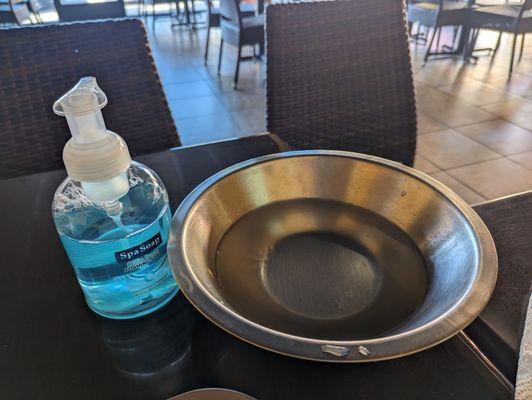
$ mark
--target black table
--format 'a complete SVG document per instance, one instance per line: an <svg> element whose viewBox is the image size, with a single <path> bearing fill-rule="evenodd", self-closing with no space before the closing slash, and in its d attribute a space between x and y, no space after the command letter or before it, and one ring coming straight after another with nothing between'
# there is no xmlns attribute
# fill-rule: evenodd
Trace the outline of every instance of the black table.
<svg viewBox="0 0 532 400"><path fill-rule="evenodd" d="M3 276L0 285L0 399L164 399L184 391L205 387L222 387L235 389L262 399L511 399L513 387L481 358L464 334L460 334L429 350L396 360L367 364L350 365L328 364L299 360L275 354L244 343L219 329L199 314L180 293L165 308L144 318L130 321L107 320L92 313L85 304L74 274L54 229L50 209L53 192L65 175L63 170L0 181L0 203L3 214L0 226L0 253ZM239 161L279 151L268 135L162 152L138 158L159 174L168 188L173 210L194 186L215 172ZM528 242L532 228L532 195L518 196L520 217L510 218L505 212L501 218L489 210L498 210L500 204L507 209L514 200L492 203L478 208L494 234L497 246L503 248L501 275L507 274L515 254L519 260L529 260L532 254ZM505 287L496 290L492 302L504 304ZM518 312L521 305L506 303L506 312ZM516 231L526 240L510 241ZM499 315L498 305L486 311ZM511 291L511 296L521 295L522 288ZM515 337L520 334L511 316ZM486 322L494 321L487 313ZM520 271L530 277L525 268Z"/></svg>

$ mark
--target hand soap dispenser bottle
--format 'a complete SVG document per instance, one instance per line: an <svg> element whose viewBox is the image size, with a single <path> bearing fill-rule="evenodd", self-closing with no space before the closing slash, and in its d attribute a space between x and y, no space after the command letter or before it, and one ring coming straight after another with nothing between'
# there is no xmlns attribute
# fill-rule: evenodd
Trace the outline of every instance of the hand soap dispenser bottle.
<svg viewBox="0 0 532 400"><path fill-rule="evenodd" d="M127 145L121 137L106 129L101 110L107 103L107 99L92 76L81 79L77 85L55 102L53 108L55 113L66 117L72 136L63 149L63 158L68 176L58 188L53 199L52 212L57 231L73 266L89 307L97 313L106 317L118 319L133 318L147 314L163 306L174 296L178 289L167 260L166 248L171 219L171 214L166 189L158 176L150 168L131 160Z"/></svg>

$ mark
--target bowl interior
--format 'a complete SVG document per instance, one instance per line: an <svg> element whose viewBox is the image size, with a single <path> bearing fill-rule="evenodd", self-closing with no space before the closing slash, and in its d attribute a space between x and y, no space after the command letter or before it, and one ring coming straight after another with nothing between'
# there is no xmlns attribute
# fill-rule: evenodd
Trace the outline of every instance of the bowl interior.
<svg viewBox="0 0 532 400"><path fill-rule="evenodd" d="M308 155L270 160L237 171L216 182L199 197L188 212L182 231L182 253L195 283L216 300L248 320L281 332L307 338L327 340L359 340L393 335L421 327L449 311L458 304L472 286L478 272L479 246L470 222L449 199L424 181L399 169L370 160L338 156Z"/></svg>

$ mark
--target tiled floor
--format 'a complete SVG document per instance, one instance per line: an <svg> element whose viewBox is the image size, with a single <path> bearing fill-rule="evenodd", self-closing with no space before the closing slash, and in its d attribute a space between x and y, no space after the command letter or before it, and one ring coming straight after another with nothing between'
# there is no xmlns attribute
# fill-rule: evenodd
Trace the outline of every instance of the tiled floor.
<svg viewBox="0 0 532 400"><path fill-rule="evenodd" d="M502 46L493 61L488 57L482 57L476 65L464 64L461 59L432 60L423 67L421 61L426 46L411 44L418 113L418 145L415 167L443 182L470 203L474 203L532 189L532 40L528 40L522 61L517 66L511 81L507 81L509 37L504 37ZM243 62L241 68L240 91L232 90L232 77L236 53L230 46L225 47L221 78L217 77L216 71L219 37L215 29L211 35L210 55L207 66L202 65L206 30L202 28L194 30L180 27L171 29L169 17L159 17L154 24L150 18L146 22L153 53L182 142L186 145L254 134L265 131L264 100L264 64L260 62ZM479 39L480 47L493 46L497 37L486 31Z"/></svg>

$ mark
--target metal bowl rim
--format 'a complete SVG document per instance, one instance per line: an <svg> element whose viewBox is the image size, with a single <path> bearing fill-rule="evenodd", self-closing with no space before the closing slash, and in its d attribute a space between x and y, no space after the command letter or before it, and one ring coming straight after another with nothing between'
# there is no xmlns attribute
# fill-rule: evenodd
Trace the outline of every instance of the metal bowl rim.
<svg viewBox="0 0 532 400"><path fill-rule="evenodd" d="M179 206L173 217L170 232L168 256L173 273L184 294L197 310L215 324L229 333L253 345L282 354L304 359L337 362L365 362L397 358L432 347L446 340L464 328L476 318L487 304L496 283L498 263L495 245L489 231L477 213L462 199L446 186L424 173L396 162L378 157L359 153L329 150L303 150L277 153L246 160L226 168L208 178L191 191ZM269 328L251 321L217 301L193 275L183 253L182 230L186 223L189 212L204 193L216 183L231 175L249 167L279 159L313 156L325 156L340 157L369 162L400 171L425 183L445 197L465 217L476 236L479 252L476 277L468 289L456 303L443 314L431 321L417 328L398 334L372 339L345 341L316 339L289 334ZM385 352L380 356L361 357L357 354L342 358L325 359L303 354L295 354L290 351L293 341L310 345L329 345L356 348L360 346L374 348L392 345L395 349L392 354ZM423 336L414 346L401 350L405 346L401 341L404 337ZM273 344L269 341L257 339L257 335L273 335L279 343ZM427 335L434 331L439 333L435 338L428 340ZM231 328L226 327L224 322L230 322ZM471 296L476 288L477 296ZM199 290L193 290L195 285Z"/></svg>

